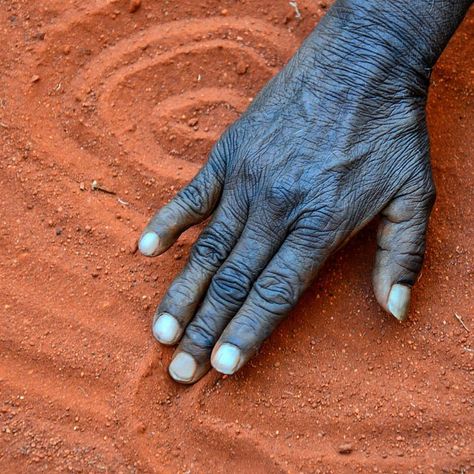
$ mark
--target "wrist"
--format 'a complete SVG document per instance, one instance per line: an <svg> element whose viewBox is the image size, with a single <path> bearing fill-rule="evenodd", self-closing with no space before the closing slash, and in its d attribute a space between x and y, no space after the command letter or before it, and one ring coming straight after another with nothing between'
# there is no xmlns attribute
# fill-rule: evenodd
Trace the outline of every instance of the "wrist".
<svg viewBox="0 0 474 474"><path fill-rule="evenodd" d="M417 97L425 97L432 68L472 2L468 0L401 0L396 2L376 0L337 0L305 44L305 50L301 55L302 61L311 67L327 71L323 76L315 78L318 82L335 79L342 83L347 82L357 89L358 85L377 94Z"/></svg>
<svg viewBox="0 0 474 474"><path fill-rule="evenodd" d="M339 28L355 28L370 41L375 40L384 41L390 46L406 56L407 61L413 61L417 64L422 64L427 67L433 67L438 58L462 20L473 0L336 0L330 13Z"/></svg>

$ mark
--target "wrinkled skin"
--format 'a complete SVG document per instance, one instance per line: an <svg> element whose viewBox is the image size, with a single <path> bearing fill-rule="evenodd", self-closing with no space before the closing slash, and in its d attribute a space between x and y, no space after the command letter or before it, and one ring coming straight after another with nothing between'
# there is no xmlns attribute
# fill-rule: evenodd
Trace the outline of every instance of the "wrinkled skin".
<svg viewBox="0 0 474 474"><path fill-rule="evenodd" d="M172 377L179 382L194 383L207 372L211 364L220 372L232 374L244 365L294 305L330 255L378 214L382 215L378 236L378 248L373 277L376 299L385 310L401 320L405 318L412 287L422 266L426 228L435 193L431 175L425 115L425 105L428 82L426 71L401 64L397 54L376 45L365 47L333 30L338 26L330 17L317 28L284 69L263 89L243 116L225 132L212 151L207 163L193 181L154 217L143 233L139 249L146 255L158 255L170 247L184 230L213 216L193 248L189 260L180 275L174 280L157 309L153 329L156 339L165 344L179 344L169 370Z"/></svg>

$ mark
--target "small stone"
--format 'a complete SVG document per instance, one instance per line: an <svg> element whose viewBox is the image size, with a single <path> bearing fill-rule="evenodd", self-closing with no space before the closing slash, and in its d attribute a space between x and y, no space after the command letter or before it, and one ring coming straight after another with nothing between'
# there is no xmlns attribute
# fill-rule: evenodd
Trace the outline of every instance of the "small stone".
<svg viewBox="0 0 474 474"><path fill-rule="evenodd" d="M338 453L340 454L347 455L351 453L352 453L353 449L352 445L349 443L342 443L338 448Z"/></svg>
<svg viewBox="0 0 474 474"><path fill-rule="evenodd" d="M130 0L128 9L130 13L135 13L141 6L141 0Z"/></svg>
<svg viewBox="0 0 474 474"><path fill-rule="evenodd" d="M247 70L248 72L249 65L242 61L239 61L236 66L236 70L237 74L242 75L246 74Z"/></svg>
<svg viewBox="0 0 474 474"><path fill-rule="evenodd" d="M71 51L71 46L69 45L65 45L63 49L63 54L65 55L69 55Z"/></svg>
<svg viewBox="0 0 474 474"><path fill-rule="evenodd" d="M138 422L136 426L136 431L139 433L144 433L146 430L146 425L142 422Z"/></svg>
<svg viewBox="0 0 474 474"><path fill-rule="evenodd" d="M194 127L198 124L199 120L197 117L194 117L188 120L188 124L190 127Z"/></svg>
<svg viewBox="0 0 474 474"><path fill-rule="evenodd" d="M62 234L62 228L60 227L56 227L55 232L56 235L58 236Z"/></svg>
<svg viewBox="0 0 474 474"><path fill-rule="evenodd" d="M38 82L40 80L40 76L35 74L35 76L34 74L31 78L31 82L34 83Z"/></svg>

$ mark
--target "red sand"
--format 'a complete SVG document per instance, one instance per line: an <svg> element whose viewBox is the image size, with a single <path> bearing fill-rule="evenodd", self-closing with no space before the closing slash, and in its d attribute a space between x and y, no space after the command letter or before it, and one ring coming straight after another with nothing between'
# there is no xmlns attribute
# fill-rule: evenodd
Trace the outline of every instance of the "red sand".
<svg viewBox="0 0 474 474"><path fill-rule="evenodd" d="M2 472L244 472L255 473L292 472L468 472L474 465L472 390L474 311L474 128L474 11L463 23L434 71L429 102L429 123L438 200L431 220L426 265L416 289L409 321L402 325L382 312L373 295L370 276L375 247L375 225L369 226L328 263L321 275L286 322L274 334L256 359L238 375L227 379L213 372L191 388L172 383L165 370L173 350L156 345L150 333L151 316L166 287L181 267L199 229L190 230L167 255L150 261L134 253L134 241L151 214L168 200L196 172L215 138L239 115L263 84L283 65L327 8L322 2L298 0L303 19L299 21L286 0L146 1L132 14L127 1L13 0L0 3L0 148L1 222L0 437L0 467ZM90 189L93 179L117 195ZM351 444L351 455L337 452L342 444ZM456 313L464 321L470 332L455 318Z"/></svg>

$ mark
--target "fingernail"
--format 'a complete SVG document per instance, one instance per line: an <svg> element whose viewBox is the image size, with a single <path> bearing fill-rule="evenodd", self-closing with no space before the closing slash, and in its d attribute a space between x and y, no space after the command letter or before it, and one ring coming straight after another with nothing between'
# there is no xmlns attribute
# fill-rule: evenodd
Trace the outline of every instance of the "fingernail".
<svg viewBox="0 0 474 474"><path fill-rule="evenodd" d="M139 249L142 254L146 256L152 256L158 247L159 239L158 235L154 232L148 232L140 239L139 244Z"/></svg>
<svg viewBox="0 0 474 474"><path fill-rule="evenodd" d="M174 380L180 382L190 382L193 378L196 371L197 365L195 359L189 354L185 352L180 352L175 356L170 365L168 369L169 373Z"/></svg>
<svg viewBox="0 0 474 474"><path fill-rule="evenodd" d="M401 321L405 320L407 313L410 300L411 292L411 288L407 286L399 284L396 284L392 286L388 299L387 306L389 310L397 319Z"/></svg>
<svg viewBox="0 0 474 474"><path fill-rule="evenodd" d="M241 353L240 349L231 344L225 343L220 346L220 347L215 355L212 360L212 364L215 369L221 373L230 375L234 373L238 366L240 361Z"/></svg>
<svg viewBox="0 0 474 474"><path fill-rule="evenodd" d="M160 342L164 344L173 344L176 340L179 334L180 330L180 326L178 322L174 317L167 313L163 313L156 319L153 325L153 333L156 339Z"/></svg>

